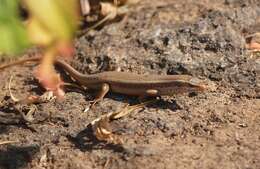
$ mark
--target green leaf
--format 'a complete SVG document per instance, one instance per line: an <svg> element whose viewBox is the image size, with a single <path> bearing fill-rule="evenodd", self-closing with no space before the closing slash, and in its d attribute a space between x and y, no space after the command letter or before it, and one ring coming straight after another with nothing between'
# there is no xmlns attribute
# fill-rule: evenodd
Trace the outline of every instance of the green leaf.
<svg viewBox="0 0 260 169"><path fill-rule="evenodd" d="M54 38L61 40L71 40L73 37L73 33L76 31L78 18L77 7L77 1L73 0L66 0L66 3L64 3L64 0L25 0L26 4L33 17L38 20L39 23L51 33Z"/></svg>
<svg viewBox="0 0 260 169"><path fill-rule="evenodd" d="M0 0L0 49L1 53L12 54L16 54L23 51L23 50L29 46L29 42L26 30L19 17L18 12L18 1L16 0Z"/></svg>

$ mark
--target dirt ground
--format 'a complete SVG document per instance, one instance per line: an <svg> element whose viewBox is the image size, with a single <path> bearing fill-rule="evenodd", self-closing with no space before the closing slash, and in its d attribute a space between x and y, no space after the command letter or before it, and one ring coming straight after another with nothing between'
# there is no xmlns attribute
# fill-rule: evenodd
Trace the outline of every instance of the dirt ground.
<svg viewBox="0 0 260 169"><path fill-rule="evenodd" d="M246 36L260 31L260 0L165 0L161 1L153 0L143 0L138 6L131 8L125 16L97 30L89 32L75 40L76 54L72 66L84 73L93 73L118 69L125 71L148 74L188 74L209 80L216 84L216 90L203 93L196 93L158 98L158 102L133 111L130 115L111 122L112 130L123 140L123 144L112 144L97 140L89 126L90 122L103 114L122 109L126 103L136 104L137 98L113 93L109 93L105 99L87 112L83 112L95 95L92 91L81 90L71 87L66 87L66 98L62 101L53 100L46 103L36 104L37 110L33 117L37 120L33 123L25 123L15 109L12 103L8 89L9 78L13 75L12 90L16 97L24 97L30 94L40 95L44 92L32 75L34 65L17 66L3 70L0 76L0 141L12 140L18 143L0 145L0 169L6 169L31 168L36 169L47 168L76 169L87 168L131 169L135 168L146 169L200 168L205 169L215 168L236 169L260 169L260 54L245 49L246 41Z"/></svg>

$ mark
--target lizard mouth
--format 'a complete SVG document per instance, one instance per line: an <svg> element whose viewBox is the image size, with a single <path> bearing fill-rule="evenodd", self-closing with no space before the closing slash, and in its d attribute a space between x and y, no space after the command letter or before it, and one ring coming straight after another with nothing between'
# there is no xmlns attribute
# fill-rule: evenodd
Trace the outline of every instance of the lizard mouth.
<svg viewBox="0 0 260 169"><path fill-rule="evenodd" d="M213 82L207 79L203 79L203 80L196 78L192 78L190 81L191 84L195 86L196 86L197 90L200 91L215 91L216 89L216 84Z"/></svg>

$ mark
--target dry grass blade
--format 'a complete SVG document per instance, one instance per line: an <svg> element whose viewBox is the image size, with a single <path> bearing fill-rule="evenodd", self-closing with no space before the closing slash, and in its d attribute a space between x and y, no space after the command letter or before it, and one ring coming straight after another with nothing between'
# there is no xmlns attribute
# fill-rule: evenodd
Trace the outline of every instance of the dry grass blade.
<svg viewBox="0 0 260 169"><path fill-rule="evenodd" d="M34 95L29 96L24 99L19 99L14 96L11 90L11 86L13 78L13 75L11 75L8 86L9 93L12 100L16 103L23 103L27 104L40 103L50 101L56 98L53 93L52 91L48 91L43 94L44 95L38 96L32 96Z"/></svg>
<svg viewBox="0 0 260 169"><path fill-rule="evenodd" d="M13 78L13 75L11 75L8 86L9 93L11 98L15 103L19 105L22 104L29 104L45 102L46 100L50 101L49 100L53 99L53 93L51 91L47 92L43 95L39 97L37 96L29 96L24 99L19 99L14 96L11 90L11 86ZM19 108L16 108L20 106L15 105L15 107L17 110L21 115L24 121L25 120L26 122L30 122L30 123L34 121L33 114L37 109L38 108L34 105L31 105L29 110L27 114L26 112L26 116Z"/></svg>
<svg viewBox="0 0 260 169"><path fill-rule="evenodd" d="M14 96L11 91L11 86L13 78L13 75L11 75L8 86L9 93L11 98L14 102L20 102L20 99L19 99L15 97Z"/></svg>
<svg viewBox="0 0 260 169"><path fill-rule="evenodd" d="M123 142L123 141L119 136L114 134L109 124L110 120L113 120L121 118L127 115L134 110L135 110L144 106L151 103L153 103L157 100L151 100L137 105L129 106L129 104L128 104L121 110L117 112L114 112L103 115L100 117L96 119L91 122L92 129L97 139L101 141L105 141L116 144L122 144Z"/></svg>
<svg viewBox="0 0 260 169"><path fill-rule="evenodd" d="M10 144L14 143L18 143L18 141L2 141L1 143L0 141L0 145Z"/></svg>
<svg viewBox="0 0 260 169"><path fill-rule="evenodd" d="M156 102L158 100L151 100L149 101L143 102L143 103L131 106L127 105L122 110L118 112L115 112L111 114L110 119L113 120L121 118L129 114L134 110L138 108L140 108L146 105Z"/></svg>

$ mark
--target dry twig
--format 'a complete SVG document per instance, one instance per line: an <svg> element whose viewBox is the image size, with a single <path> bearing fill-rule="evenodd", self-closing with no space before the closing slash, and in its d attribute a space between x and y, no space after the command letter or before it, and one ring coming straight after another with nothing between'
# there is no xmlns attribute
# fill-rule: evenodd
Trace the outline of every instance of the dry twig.
<svg viewBox="0 0 260 169"><path fill-rule="evenodd" d="M110 120L113 120L121 118L127 115L134 110L136 110L136 109L144 106L145 105L152 103L153 103L157 100L151 100L137 105L129 106L128 104L121 110L117 112L113 112L103 115L100 117L96 119L91 122L92 129L97 139L102 141L106 141L110 143L118 144L122 144L123 142L123 141L118 135L114 134L113 133L111 128L109 124Z"/></svg>

